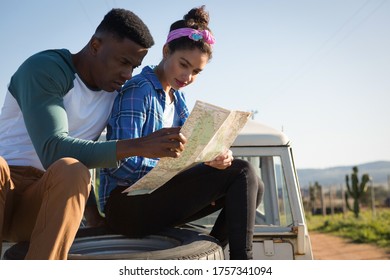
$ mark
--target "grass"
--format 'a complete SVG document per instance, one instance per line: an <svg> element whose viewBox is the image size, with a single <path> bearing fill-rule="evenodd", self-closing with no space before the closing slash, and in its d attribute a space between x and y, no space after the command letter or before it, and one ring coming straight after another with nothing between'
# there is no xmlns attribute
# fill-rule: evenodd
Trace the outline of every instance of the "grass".
<svg viewBox="0 0 390 280"><path fill-rule="evenodd" d="M309 231L316 231L326 233L330 233L339 236L348 238L357 243L370 243L381 247L390 249L390 209L377 209L375 218L374 218L370 209L363 209L360 214L360 218L355 218L352 212L348 212L344 214L337 214L325 216L307 214L306 217Z"/></svg>

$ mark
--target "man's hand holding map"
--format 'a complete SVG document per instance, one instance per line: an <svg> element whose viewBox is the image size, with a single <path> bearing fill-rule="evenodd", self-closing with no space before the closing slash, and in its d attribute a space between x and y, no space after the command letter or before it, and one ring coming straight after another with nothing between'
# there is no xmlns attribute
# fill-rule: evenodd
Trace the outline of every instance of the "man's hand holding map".
<svg viewBox="0 0 390 280"><path fill-rule="evenodd" d="M184 150L179 158L161 158L158 163L150 172L124 191L130 195L150 193L164 184L180 172L189 168L195 164L212 160L222 153L228 150L248 120L251 114L250 112L236 111L229 110L200 101L196 101L195 105L190 115L181 129L181 133L188 139Z"/></svg>

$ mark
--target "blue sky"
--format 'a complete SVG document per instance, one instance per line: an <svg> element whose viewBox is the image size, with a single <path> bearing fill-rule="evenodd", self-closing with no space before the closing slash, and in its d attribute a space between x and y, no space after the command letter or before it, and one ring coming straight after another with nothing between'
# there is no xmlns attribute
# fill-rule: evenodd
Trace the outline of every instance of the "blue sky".
<svg viewBox="0 0 390 280"><path fill-rule="evenodd" d="M210 25L217 40L214 50L214 57L195 83L184 90L191 109L197 99L227 108L249 111L256 111L255 120L284 131L291 140L298 168L322 168L343 165L352 165L379 160L390 160L390 109L390 0L284 0L198 1L166 0L162 1L88 0L69 0L65 1L43 0L0 1L0 101L2 105L9 79L22 61L35 52L51 48L67 48L76 53L85 45L105 14L114 6L131 10L140 16L150 28L156 42L142 64L158 64L170 23L182 17L191 8L205 4L211 16Z"/></svg>

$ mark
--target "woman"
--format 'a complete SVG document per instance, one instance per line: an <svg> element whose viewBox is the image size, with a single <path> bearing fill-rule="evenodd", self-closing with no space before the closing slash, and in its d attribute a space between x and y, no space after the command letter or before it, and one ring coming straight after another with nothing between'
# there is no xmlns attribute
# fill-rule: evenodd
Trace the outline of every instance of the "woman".
<svg viewBox="0 0 390 280"><path fill-rule="evenodd" d="M134 237L156 233L166 227L176 226L199 218L222 209L210 234L220 241L223 247L229 243L230 259L251 259L254 221L256 209L261 199L263 188L262 183L248 162L240 160L233 160L232 151L228 151L212 161L200 164L179 174L151 194L128 196L122 192L151 170L157 163L158 159L134 156L121 161L118 168L101 169L99 196L101 208L104 212L107 223L114 231ZM203 6L191 10L180 20L172 24L166 43L163 48L163 60L155 67L146 66L141 73L126 83L115 101L107 129L107 140L134 138L142 137L164 127L182 126L189 114L183 94L180 89L194 82L211 58L213 45L215 40L208 26L209 17Z"/></svg>

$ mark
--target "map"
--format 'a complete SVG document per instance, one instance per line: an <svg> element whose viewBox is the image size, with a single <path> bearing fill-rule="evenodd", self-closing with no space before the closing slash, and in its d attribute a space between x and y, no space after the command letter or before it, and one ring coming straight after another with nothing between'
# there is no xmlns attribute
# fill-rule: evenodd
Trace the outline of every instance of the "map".
<svg viewBox="0 0 390 280"><path fill-rule="evenodd" d="M188 139L184 149L179 158L161 158L155 167L147 174L130 187L122 191L130 195L136 195L150 193L164 184L180 172L189 168L196 164L212 160L229 149L239 133L246 123L251 115L251 113L241 111L229 110L207 103L200 101L196 101L194 108L181 129L181 133Z"/></svg>

